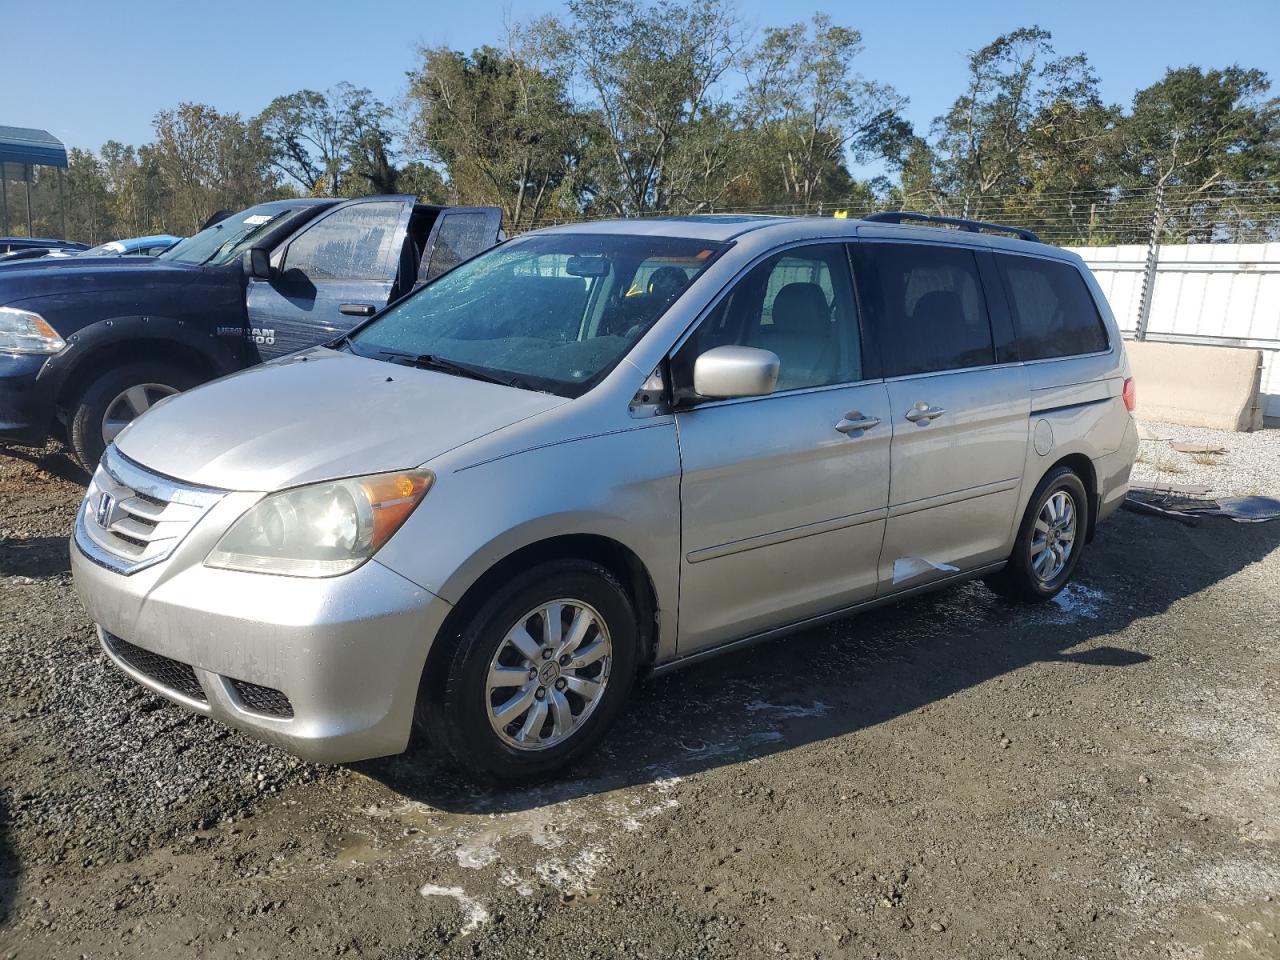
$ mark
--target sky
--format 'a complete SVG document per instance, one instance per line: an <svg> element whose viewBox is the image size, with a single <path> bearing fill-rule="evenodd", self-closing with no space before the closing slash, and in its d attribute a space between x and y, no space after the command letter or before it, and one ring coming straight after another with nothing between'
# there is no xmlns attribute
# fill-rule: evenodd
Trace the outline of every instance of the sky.
<svg viewBox="0 0 1280 960"><path fill-rule="evenodd" d="M27 0L0 0L0 22L5 25L4 81L0 85L0 124L48 129L69 146L97 148L110 139L136 144L150 140L153 115L182 101L203 102L250 118L277 95L305 88L324 90L345 79L394 104L402 97L420 47L444 45L467 51L501 37L504 22L564 10L554 0L466 0L450 3L403 0L307 0L303 2L224 0L214 3L137 0L122 4L69 0L44 8ZM1167 0L1159 5L1129 0L1057 2L903 0L893 3L845 0L737 0L742 19L758 28L795 22L824 9L837 22L861 30L866 47L857 64L863 76L890 84L910 100L905 114L921 134L964 87L966 54L1015 27L1036 24L1052 32L1058 53L1086 52L1099 75L1105 100L1127 104L1136 90L1159 79L1170 65L1226 66L1233 63L1263 69L1280 85L1280 4L1273 0L1232 0L1215 6L1200 0Z"/></svg>

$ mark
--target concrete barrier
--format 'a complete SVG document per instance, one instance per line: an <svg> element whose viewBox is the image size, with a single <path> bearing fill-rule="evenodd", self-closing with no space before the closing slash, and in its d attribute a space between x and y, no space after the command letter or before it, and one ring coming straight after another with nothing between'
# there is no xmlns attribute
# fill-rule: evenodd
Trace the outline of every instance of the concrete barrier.
<svg viewBox="0 0 1280 960"><path fill-rule="evenodd" d="M1126 341L1125 347L1137 388L1137 416L1142 419L1234 431L1250 431L1263 427L1263 413L1260 398L1261 350L1149 341Z"/></svg>

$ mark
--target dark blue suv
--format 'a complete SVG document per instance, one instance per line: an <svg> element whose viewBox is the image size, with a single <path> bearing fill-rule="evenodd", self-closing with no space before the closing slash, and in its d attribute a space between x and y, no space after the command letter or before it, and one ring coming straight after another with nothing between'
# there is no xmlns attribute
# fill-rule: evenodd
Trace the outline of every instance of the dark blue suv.
<svg viewBox="0 0 1280 960"><path fill-rule="evenodd" d="M43 446L51 436L64 436L76 458L91 471L116 432L159 400L207 380L337 337L415 287L501 240L501 211L495 208L447 208L420 204L411 196L373 196L353 200L295 199L259 204L182 241L158 257L43 259L0 265L0 442Z"/></svg>

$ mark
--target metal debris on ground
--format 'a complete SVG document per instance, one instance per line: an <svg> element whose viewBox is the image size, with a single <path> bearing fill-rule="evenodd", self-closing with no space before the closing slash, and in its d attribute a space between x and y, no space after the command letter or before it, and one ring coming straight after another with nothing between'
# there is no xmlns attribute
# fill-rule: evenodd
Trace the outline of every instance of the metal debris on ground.
<svg viewBox="0 0 1280 960"><path fill-rule="evenodd" d="M1209 496L1211 488L1199 485L1133 483L1124 504L1126 508L1135 512L1172 518L1189 526L1196 526L1203 515L1223 516L1241 523L1256 523L1280 518L1280 498L1261 496L1230 497L1218 499Z"/></svg>

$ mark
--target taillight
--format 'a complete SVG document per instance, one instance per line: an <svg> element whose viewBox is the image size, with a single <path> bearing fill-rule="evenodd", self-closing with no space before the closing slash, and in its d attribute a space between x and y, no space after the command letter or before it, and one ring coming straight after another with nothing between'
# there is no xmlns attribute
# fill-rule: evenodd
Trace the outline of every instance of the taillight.
<svg viewBox="0 0 1280 960"><path fill-rule="evenodd" d="M1135 412L1136 404L1136 388L1134 378L1130 377L1124 380L1122 395L1125 407L1131 413Z"/></svg>

